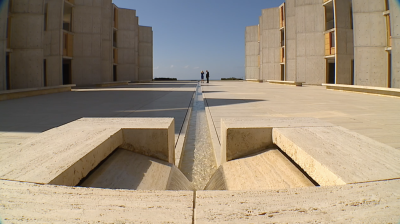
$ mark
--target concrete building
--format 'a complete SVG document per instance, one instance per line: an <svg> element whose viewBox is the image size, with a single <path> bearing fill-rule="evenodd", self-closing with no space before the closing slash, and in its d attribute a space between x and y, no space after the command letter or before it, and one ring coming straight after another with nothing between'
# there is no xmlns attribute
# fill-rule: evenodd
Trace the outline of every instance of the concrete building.
<svg viewBox="0 0 400 224"><path fill-rule="evenodd" d="M102 82L123 81L139 82L152 80L152 27L142 27L138 25L138 18L135 10L121 9L114 5L111 0L93 1L71 0L10 0L4 2L1 8L0 25L0 63L6 66L1 66L0 75L0 90L52 86L66 84L89 85Z"/></svg>
<svg viewBox="0 0 400 224"><path fill-rule="evenodd" d="M400 64L396 58L400 57L399 50L395 43L398 39L399 31L397 26L399 18L399 4L394 0L371 0L367 1L359 0L319 0L303 1L288 0L278 8L264 9L260 18L259 29L254 26L246 28L246 80L278 80L302 82L319 85L323 83L373 86L384 87L400 87ZM254 69L255 63L247 63L258 57L260 58L259 75ZM260 49L258 54L251 46L257 42ZM257 40L253 36L259 36Z"/></svg>

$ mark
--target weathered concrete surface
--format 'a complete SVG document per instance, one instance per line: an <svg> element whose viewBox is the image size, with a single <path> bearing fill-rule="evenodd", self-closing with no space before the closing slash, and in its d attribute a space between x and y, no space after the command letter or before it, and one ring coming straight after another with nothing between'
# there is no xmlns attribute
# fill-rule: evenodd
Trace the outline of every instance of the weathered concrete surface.
<svg viewBox="0 0 400 224"><path fill-rule="evenodd" d="M390 180L371 183L355 184L342 186L322 187L301 188L281 190L257 191L196 191L196 207L195 211L196 223L313 223L397 223L400 218L399 212L400 208L400 180Z"/></svg>
<svg viewBox="0 0 400 224"><path fill-rule="evenodd" d="M7 181L0 181L0 199L2 206L0 206L0 217L7 223L25 223L29 222L40 223L93 223L97 222L108 223L192 223L193 205L193 191L147 191L113 190L92 188L70 187L44 185Z"/></svg>
<svg viewBox="0 0 400 224"><path fill-rule="evenodd" d="M272 130L273 134L273 142L298 164L311 177L322 186L348 184L393 179L400 179L400 151L393 148L341 127L302 127L300 128L275 128Z"/></svg>
<svg viewBox="0 0 400 224"><path fill-rule="evenodd" d="M316 186L296 168L279 150L273 148L255 155L227 162L220 166L204 190L256 190L279 189L306 187Z"/></svg>
<svg viewBox="0 0 400 224"><path fill-rule="evenodd" d="M164 161L139 154L127 150L117 149L92 173L86 177L84 181L79 185L85 187L90 187L116 189L147 190L192 190L193 186L187 179L180 170L173 165Z"/></svg>
<svg viewBox="0 0 400 224"><path fill-rule="evenodd" d="M0 179L15 180L27 182L73 186L77 184L94 168L112 152L118 147L158 158L171 163L174 163L174 121L170 118L140 118L142 119L122 118L118 119L106 118L84 118L60 127L53 129L31 138L15 148L2 149L2 156L0 159Z"/></svg>

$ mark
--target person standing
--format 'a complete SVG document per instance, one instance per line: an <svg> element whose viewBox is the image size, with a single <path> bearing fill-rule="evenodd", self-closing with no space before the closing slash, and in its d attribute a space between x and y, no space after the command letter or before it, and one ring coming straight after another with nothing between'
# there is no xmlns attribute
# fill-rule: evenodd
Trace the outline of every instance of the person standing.
<svg viewBox="0 0 400 224"><path fill-rule="evenodd" d="M207 83L209 83L209 79L210 75L209 77L209 72L210 71L206 70L206 75Z"/></svg>
<svg viewBox="0 0 400 224"><path fill-rule="evenodd" d="M204 83L204 71L201 71L201 83Z"/></svg>

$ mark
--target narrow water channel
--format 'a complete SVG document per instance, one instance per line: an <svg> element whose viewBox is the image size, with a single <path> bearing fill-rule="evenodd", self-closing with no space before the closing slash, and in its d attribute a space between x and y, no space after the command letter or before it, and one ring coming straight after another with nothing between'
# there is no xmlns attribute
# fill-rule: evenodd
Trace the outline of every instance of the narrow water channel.
<svg viewBox="0 0 400 224"><path fill-rule="evenodd" d="M206 185L218 167L215 159L214 150L212 144L205 110L205 106L202 92L200 84L198 84L192 107L192 112L190 118L186 142L185 142L182 161L180 167L181 170L185 175L193 184L196 190L202 190Z"/></svg>

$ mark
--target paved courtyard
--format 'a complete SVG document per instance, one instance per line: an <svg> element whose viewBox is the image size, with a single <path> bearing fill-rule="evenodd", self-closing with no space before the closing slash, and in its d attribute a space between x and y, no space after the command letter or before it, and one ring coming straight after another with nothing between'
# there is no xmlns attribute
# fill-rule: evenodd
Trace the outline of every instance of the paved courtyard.
<svg viewBox="0 0 400 224"><path fill-rule="evenodd" d="M399 179L376 181L335 186L315 187L303 187L279 190L233 191L137 191L43 185L14 181L0 180L0 224L5 219L17 222L62 222L73 223L86 222L90 223L99 221L111 223L214 223L317 222L365 223L398 222L400 205ZM219 146L221 135L221 118L310 117L317 118L348 129L400 150L400 98L329 90L319 86L310 86L298 87L260 83L233 81L214 81L209 84L203 84L202 88L209 126L215 148ZM76 88L68 92L16 99L0 102L0 157L3 149L16 147L31 137L50 129L55 128L84 117L109 117L113 118L126 117L175 117L175 144L179 145L185 135L188 114L198 82L180 81L182 82L158 82L107 88Z"/></svg>

